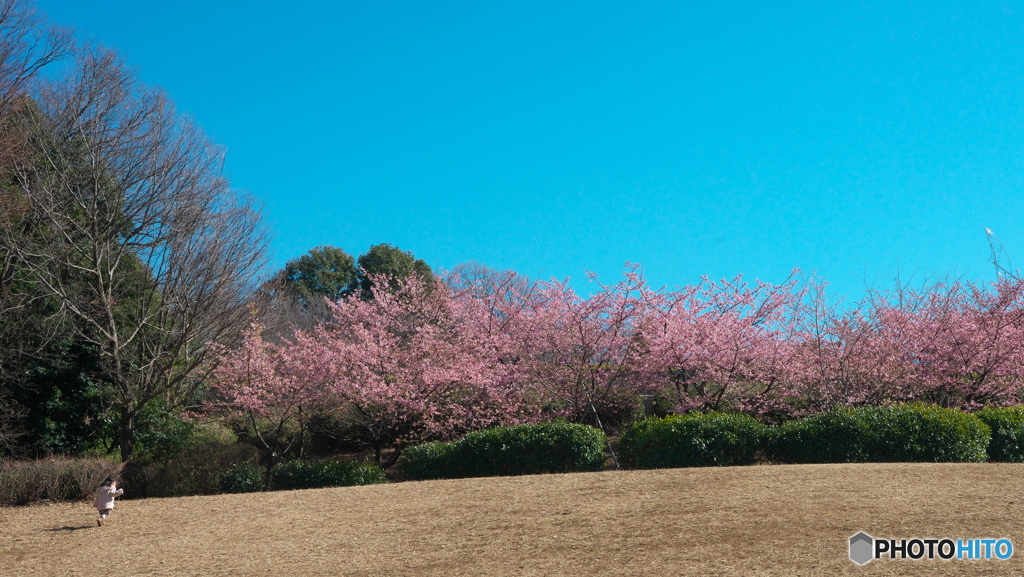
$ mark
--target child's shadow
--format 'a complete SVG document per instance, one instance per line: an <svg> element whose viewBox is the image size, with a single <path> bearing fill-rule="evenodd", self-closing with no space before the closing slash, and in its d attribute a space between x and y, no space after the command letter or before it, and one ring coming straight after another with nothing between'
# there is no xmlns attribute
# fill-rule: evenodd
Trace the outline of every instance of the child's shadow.
<svg viewBox="0 0 1024 577"><path fill-rule="evenodd" d="M86 525L84 526L68 526L60 527L49 529L44 530L48 532L67 531L74 531L82 529L86 529L94 527L94 525Z"/></svg>

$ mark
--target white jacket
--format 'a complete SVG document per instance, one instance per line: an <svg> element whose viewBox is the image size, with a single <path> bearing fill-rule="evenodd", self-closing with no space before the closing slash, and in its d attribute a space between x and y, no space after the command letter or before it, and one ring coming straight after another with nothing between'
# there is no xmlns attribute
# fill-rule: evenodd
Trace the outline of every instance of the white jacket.
<svg viewBox="0 0 1024 577"><path fill-rule="evenodd" d="M114 506L115 497L124 493L123 489L116 489L111 486L101 486L97 493L94 504L98 510L112 509Z"/></svg>

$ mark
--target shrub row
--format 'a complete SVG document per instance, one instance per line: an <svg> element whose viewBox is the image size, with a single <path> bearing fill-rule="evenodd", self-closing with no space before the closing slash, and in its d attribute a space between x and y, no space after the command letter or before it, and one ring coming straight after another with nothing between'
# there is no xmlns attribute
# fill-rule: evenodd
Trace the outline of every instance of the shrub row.
<svg viewBox="0 0 1024 577"><path fill-rule="evenodd" d="M606 437L600 430L586 425L557 422L494 428L470 433L461 439L452 443L438 442L425 443L406 450L399 464L401 475L408 480L416 480L576 472L600 470L604 466Z"/></svg>
<svg viewBox="0 0 1024 577"><path fill-rule="evenodd" d="M804 419L789 422L776 427L766 427L750 417L736 414L697 414L648 419L633 426L620 438L619 449L622 462L632 468L719 466L752 464L758 458L781 463L911 462L979 462L987 460L1021 460L1024 441L1024 409L989 409L974 415L951 409L915 403L878 407L839 408ZM994 437L997 422L1001 428Z"/></svg>
<svg viewBox="0 0 1024 577"><path fill-rule="evenodd" d="M124 498L164 497L261 491L267 487L264 472L255 462L256 450L247 444L206 446L190 456L172 460L166 464L125 464L101 458L60 458L30 461L0 461L0 505L23 505L44 500L67 501L90 499L105 478L113 477L122 481L121 486L127 489ZM292 461L280 464L271 471L271 488L275 490L361 485L387 482L383 471L372 463L325 460L321 461Z"/></svg>
<svg viewBox="0 0 1024 577"><path fill-rule="evenodd" d="M899 462L984 462L988 456L986 452L991 436L990 428L977 416L952 409L917 403L878 407L839 408L808 418L783 424L772 431L767 440L767 453L771 460L786 463Z"/></svg>
<svg viewBox="0 0 1024 577"><path fill-rule="evenodd" d="M385 483L387 479L379 467L371 463L328 460L313 460L309 461L295 460L279 464L272 469L270 475L270 490L289 490L363 485ZM220 489L226 493L241 493L262 491L266 486L266 480L263 469L253 463L245 463L226 472L221 478Z"/></svg>
<svg viewBox="0 0 1024 577"><path fill-rule="evenodd" d="M759 459L782 463L908 462L971 462L990 461L1024 462L1024 407L988 408L973 414L922 404L904 404L885 407L840 408L772 428L744 415L715 413L651 418L632 425L619 440L620 461L629 468L651 468L748 465ZM74 500L89 498L105 477L124 477L132 497L251 492L265 490L267 482L263 469L255 464L255 450L246 445L212 445L161 466L147 465L122 472L123 464L99 458L0 462L0 505L20 505L42 500ZM605 437L601 431L582 424L546 423L489 429L472 433L455 442L431 442L407 449L398 465L402 477L411 480L592 471L603 468ZM325 460L285 462L271 470L270 487L279 490L386 483L384 473L373 464Z"/></svg>
<svg viewBox="0 0 1024 577"><path fill-rule="evenodd" d="M90 497L106 477L115 477L121 472L123 464L100 458L56 458L33 461L12 461L0 462L0 505L22 505L42 500L77 500Z"/></svg>
<svg viewBox="0 0 1024 577"><path fill-rule="evenodd" d="M332 460L306 461L295 460L280 464L271 471L271 489L276 490L286 490L350 486L386 483L387 480L383 472L377 465L367 462L336 461Z"/></svg>

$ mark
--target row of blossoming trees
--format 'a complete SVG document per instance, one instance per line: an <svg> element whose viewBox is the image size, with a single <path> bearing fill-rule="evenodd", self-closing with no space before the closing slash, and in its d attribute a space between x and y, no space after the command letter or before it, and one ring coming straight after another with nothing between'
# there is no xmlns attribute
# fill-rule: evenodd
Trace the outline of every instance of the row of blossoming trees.
<svg viewBox="0 0 1024 577"><path fill-rule="evenodd" d="M209 407L260 441L275 460L288 452L299 436L291 433L313 414L334 413L358 428L381 464L390 465L404 447L427 439L448 438L492 425L522 423L559 417L590 422L634 408L642 395L653 395L676 411L738 410L772 421L815 412L837 405L857 405L916 400L964 408L1017 403L1024 383L1024 282L1006 280L986 285L957 280L873 294L853 305L830 302L819 283L791 281L781 284L706 281L675 290L651 289L632 265L616 286L602 286L584 299L563 282L529 284L513 273L493 274L478 282L375 283L388 289L331 303L331 320L283 339L269 339L256 321L238 350L221 350Z"/></svg>

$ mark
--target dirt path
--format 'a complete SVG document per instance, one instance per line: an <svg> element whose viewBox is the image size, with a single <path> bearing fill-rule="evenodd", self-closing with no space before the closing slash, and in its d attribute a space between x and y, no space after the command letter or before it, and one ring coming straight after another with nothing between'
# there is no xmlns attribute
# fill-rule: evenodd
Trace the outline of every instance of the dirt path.
<svg viewBox="0 0 1024 577"><path fill-rule="evenodd" d="M86 503L0 509L0 576L43 576L392 575L789 575L995 575L1024 574L1024 548L1008 561L877 560L861 568L848 560L847 539L861 529L879 538L1010 538L1017 547L1024 547L1024 464L875 464L684 469L461 480L244 495L121 501L105 527L95 527L95 513Z"/></svg>

